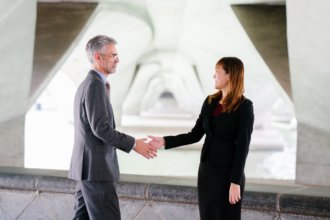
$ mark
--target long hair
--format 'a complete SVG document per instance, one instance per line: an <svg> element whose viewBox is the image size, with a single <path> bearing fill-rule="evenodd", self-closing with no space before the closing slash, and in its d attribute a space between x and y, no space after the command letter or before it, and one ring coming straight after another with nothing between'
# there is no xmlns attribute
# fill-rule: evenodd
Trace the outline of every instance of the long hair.
<svg viewBox="0 0 330 220"><path fill-rule="evenodd" d="M223 101L224 107L224 112L227 112L236 111L239 106L244 99L245 99L243 95L244 91L244 66L243 62L239 59L235 57L223 57L216 63L216 67L222 67L227 74L229 74L229 89L228 93L224 99ZM208 103L211 103L213 99L218 98L222 98L222 92L220 89L218 92L208 97Z"/></svg>

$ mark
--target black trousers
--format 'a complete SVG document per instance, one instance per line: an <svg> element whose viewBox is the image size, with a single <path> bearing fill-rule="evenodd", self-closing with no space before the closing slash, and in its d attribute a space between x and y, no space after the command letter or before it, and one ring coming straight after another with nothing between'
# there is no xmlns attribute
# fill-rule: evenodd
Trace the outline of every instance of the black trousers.
<svg viewBox="0 0 330 220"><path fill-rule="evenodd" d="M198 197L200 216L201 220L241 220L241 201L232 206L229 202L230 176L231 170L231 166L214 166L203 161L200 165L198 175ZM244 191L245 178L244 176L241 185L241 198Z"/></svg>
<svg viewBox="0 0 330 220"><path fill-rule="evenodd" d="M76 220L113 220L120 220L121 218L118 199L114 183L105 181L83 181L77 181L75 196L74 216L73 219Z"/></svg>

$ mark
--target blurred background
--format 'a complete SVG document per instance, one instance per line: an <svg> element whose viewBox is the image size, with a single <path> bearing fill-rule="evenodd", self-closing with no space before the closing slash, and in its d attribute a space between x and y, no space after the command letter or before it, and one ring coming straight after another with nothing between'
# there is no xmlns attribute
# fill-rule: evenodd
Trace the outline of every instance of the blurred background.
<svg viewBox="0 0 330 220"><path fill-rule="evenodd" d="M192 0L175 0L78 1L5 1L0 6L1 48L2 53L0 87L1 114L0 118L1 166L20 166L35 168L68 170L73 144L73 99L77 87L86 76L90 68L84 49L87 41L95 35L103 34L116 38L120 62L117 67L117 72L109 77L111 88L111 98L116 120L117 130L139 138L149 135L173 135L190 131L194 125L202 104L207 95L215 93L213 77L216 62L223 56L237 56L245 63L245 94L254 104L255 123L246 168L247 179L296 181L309 184L330 185L330 178L326 171L329 164L329 116L330 104L327 100L328 95L329 71L330 35L323 25L330 20L325 8L330 9L329 3L307 1L305 6L294 0L282 1L257 1L212 0L207 2ZM160 176L196 177L203 140L198 143L166 151L160 150L156 159L148 160L133 152L129 154L118 151L121 173ZM315 176L311 181L308 177L311 173Z"/></svg>

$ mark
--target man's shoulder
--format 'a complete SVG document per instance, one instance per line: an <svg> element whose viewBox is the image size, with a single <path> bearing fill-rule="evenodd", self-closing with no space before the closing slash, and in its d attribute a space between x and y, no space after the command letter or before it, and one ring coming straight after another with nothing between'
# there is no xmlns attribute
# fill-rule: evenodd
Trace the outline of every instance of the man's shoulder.
<svg viewBox="0 0 330 220"><path fill-rule="evenodd" d="M91 92L98 89L103 86L102 80L101 80L97 78L99 77L95 76L96 72L95 74L90 71L86 77L80 84L77 90L77 93L80 94L86 94L86 92Z"/></svg>
<svg viewBox="0 0 330 220"><path fill-rule="evenodd" d="M86 80L90 80L95 81L93 80L100 81L102 82L102 79L96 71L92 70L90 70L87 75Z"/></svg>
<svg viewBox="0 0 330 220"><path fill-rule="evenodd" d="M102 80L95 71L91 70L88 73L87 77L84 80L81 84L87 86L102 86L103 84Z"/></svg>

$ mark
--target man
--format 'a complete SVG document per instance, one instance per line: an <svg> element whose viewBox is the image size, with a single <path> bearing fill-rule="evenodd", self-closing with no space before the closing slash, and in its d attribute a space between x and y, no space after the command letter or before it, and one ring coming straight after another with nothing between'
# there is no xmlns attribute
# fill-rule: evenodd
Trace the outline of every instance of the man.
<svg viewBox="0 0 330 220"><path fill-rule="evenodd" d="M69 178L77 180L74 211L74 219L82 219L101 220L105 219L117 220L121 219L118 199L114 184L119 180L119 168L117 159L116 148L128 153L133 149L138 153L147 158L152 158L156 156L156 149L146 143L141 139L136 140L130 136L115 130L115 123L112 108L109 97L109 86L107 78L110 74L114 73L119 60L116 48L116 41L108 36L99 35L90 39L86 46L86 53L92 67L86 78L81 84L77 90L74 102L74 145L69 173Z"/></svg>

